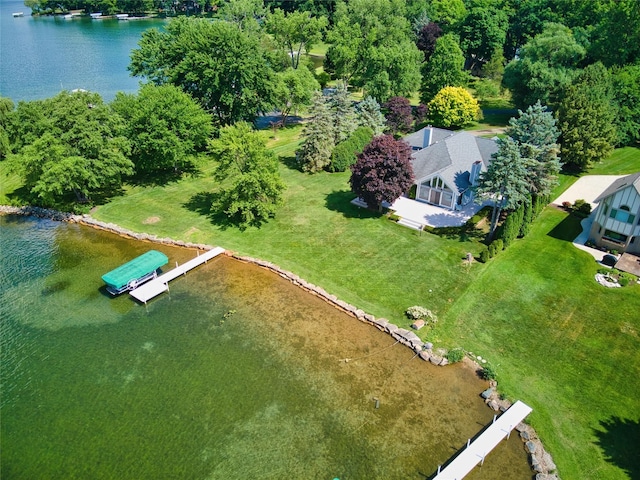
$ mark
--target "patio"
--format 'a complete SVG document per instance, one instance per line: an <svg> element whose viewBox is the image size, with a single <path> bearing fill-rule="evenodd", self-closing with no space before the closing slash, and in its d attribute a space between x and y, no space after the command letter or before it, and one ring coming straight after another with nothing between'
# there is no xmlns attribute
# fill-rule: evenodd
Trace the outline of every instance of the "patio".
<svg viewBox="0 0 640 480"><path fill-rule="evenodd" d="M399 197L393 204L383 203L383 206L394 211L395 214L402 219L398 223L410 228L419 229L423 226L440 227L444 227L461 226L478 211L484 206L473 203L468 204L461 210L455 211L431 205L404 197ZM358 197L351 202L355 205L366 208L366 205Z"/></svg>

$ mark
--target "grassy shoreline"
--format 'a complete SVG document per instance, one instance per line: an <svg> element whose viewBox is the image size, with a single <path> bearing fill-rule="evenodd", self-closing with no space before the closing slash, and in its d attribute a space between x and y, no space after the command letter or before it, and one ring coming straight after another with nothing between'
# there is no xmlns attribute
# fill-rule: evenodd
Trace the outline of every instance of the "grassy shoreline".
<svg viewBox="0 0 640 480"><path fill-rule="evenodd" d="M274 219L259 229L239 230L216 224L208 209L217 187L209 175L214 165L204 164L201 174L159 187L127 187L125 195L95 209L92 215L99 220L115 223L130 230L197 243L219 245L239 253L268 260L360 308L404 326L409 325L402 312L411 305L422 305L435 311L440 319L434 330L419 332L432 343L449 348L460 346L490 360L498 372L501 391L513 399L519 398L535 408L529 419L552 454L563 479L625 479L640 475L640 466L631 449L640 432L640 336L640 286L608 290L593 281L597 266L590 256L572 246L571 241L577 235L578 221L564 212L548 207L534 224L531 233L487 264L475 263L468 269L462 261L467 251L477 254L482 247L479 237L444 238L407 229L375 214L352 206L347 173L306 175L291 167L300 127L279 130L269 145L282 160L280 170L286 184L285 203ZM625 174L640 170L640 149L620 149L605 163L595 166L591 173ZM568 188L579 177L563 176L556 193ZM5 176L0 194L6 196L9 189Z"/></svg>

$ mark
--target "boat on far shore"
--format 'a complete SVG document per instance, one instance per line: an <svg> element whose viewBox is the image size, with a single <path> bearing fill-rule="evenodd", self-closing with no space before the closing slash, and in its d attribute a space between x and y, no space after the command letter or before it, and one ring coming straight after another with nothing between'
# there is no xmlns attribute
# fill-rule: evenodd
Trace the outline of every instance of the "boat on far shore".
<svg viewBox="0 0 640 480"><path fill-rule="evenodd" d="M102 12L97 12L95 13L91 13L90 16L93 19L100 19L102 16Z"/></svg>
<svg viewBox="0 0 640 480"><path fill-rule="evenodd" d="M16 12L12 13L12 15L14 18L20 17L24 17L24 12Z"/></svg>

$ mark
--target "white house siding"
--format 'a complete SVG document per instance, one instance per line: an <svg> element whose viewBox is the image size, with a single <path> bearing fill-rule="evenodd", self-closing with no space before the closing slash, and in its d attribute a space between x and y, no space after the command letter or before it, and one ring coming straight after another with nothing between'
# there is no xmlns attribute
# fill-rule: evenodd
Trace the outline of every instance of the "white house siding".
<svg viewBox="0 0 640 480"><path fill-rule="evenodd" d="M634 186L631 185L607 197L600 203L591 233L591 237L595 240L596 244L612 249L634 253L640 253L640 196ZM629 207L629 214L635 216L633 223L624 222L611 217L612 208L620 211L622 206ZM608 231L627 236L626 241L612 241L606 237Z"/></svg>

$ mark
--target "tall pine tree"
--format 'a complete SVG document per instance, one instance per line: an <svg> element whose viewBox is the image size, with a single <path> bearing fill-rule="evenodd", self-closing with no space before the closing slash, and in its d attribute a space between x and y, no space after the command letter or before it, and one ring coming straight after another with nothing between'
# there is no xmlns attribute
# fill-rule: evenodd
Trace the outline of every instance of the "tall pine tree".
<svg viewBox="0 0 640 480"><path fill-rule="evenodd" d="M610 74L601 63L596 63L585 68L576 79L566 90L566 94L560 105L558 114L561 133L561 154L563 161L576 170L583 171L588 169L595 163L607 157L612 153L617 134L614 124L616 112L611 79Z"/></svg>

